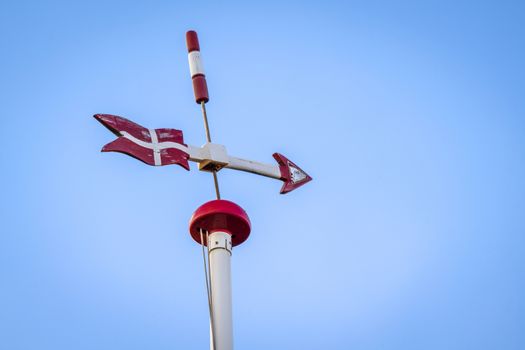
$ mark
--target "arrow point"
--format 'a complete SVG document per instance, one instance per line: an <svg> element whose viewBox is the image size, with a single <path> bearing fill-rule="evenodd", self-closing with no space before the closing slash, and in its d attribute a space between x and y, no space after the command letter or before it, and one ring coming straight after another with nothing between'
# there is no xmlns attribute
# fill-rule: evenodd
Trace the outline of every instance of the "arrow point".
<svg viewBox="0 0 525 350"><path fill-rule="evenodd" d="M280 193L283 194L290 192L312 180L310 176L298 166L283 155L279 153L274 153L273 155L274 159L278 162L281 175L281 179L284 183L281 189Z"/></svg>

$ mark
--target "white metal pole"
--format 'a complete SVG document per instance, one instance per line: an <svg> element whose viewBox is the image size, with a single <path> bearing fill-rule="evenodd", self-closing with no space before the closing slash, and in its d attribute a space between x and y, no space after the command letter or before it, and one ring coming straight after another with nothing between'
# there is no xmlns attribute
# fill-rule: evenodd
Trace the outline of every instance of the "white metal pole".
<svg viewBox="0 0 525 350"><path fill-rule="evenodd" d="M209 235L208 242L210 270L210 283L212 306L213 327L216 349L213 348L213 338L210 342L210 350L233 350L232 302L231 283L231 260L232 242L230 233L219 231L215 231Z"/></svg>

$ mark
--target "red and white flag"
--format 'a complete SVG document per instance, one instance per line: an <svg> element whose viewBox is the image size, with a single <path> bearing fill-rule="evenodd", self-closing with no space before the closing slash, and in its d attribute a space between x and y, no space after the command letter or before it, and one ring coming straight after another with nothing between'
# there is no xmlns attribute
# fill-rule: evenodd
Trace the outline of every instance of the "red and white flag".
<svg viewBox="0 0 525 350"><path fill-rule="evenodd" d="M183 134L181 130L171 129L148 129L122 117L106 114L97 114L93 117L115 134L118 138L112 142L108 143L102 148L102 152L118 152L126 154L135 158L149 165L156 166L175 164L179 165L189 171L189 166L188 162L189 156L187 146L183 140Z"/></svg>

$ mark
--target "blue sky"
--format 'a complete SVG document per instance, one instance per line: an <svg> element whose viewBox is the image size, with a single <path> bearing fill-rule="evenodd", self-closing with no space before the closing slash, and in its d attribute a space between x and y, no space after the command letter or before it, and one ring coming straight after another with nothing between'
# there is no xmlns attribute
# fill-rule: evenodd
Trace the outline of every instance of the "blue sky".
<svg viewBox="0 0 525 350"><path fill-rule="evenodd" d="M211 99L208 108L213 139L238 156L270 162L273 151L283 153L315 177L313 182L285 196L279 195L280 182L226 170L219 174L222 194L247 210L253 224L251 238L233 251L234 328L236 349L525 349L525 206L524 4L516 1L444 1L254 2L13 1L0 3L0 91L2 110L0 147L3 191L0 201L0 349L204 349L208 347L207 307L199 246L188 236L187 223L194 209L214 196L211 175L174 167L153 168L119 154L100 154L99 149L114 137L91 117L95 113L115 113L150 128L172 127L183 130L188 144L205 142L199 107L193 101L184 40L185 31L193 28L199 32Z"/></svg>

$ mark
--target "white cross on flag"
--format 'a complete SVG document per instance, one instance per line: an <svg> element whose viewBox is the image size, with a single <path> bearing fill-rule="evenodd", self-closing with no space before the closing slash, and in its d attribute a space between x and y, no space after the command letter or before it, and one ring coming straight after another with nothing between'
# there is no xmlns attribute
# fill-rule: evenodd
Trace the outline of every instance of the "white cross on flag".
<svg viewBox="0 0 525 350"><path fill-rule="evenodd" d="M187 145L183 143L183 134L181 130L162 128L164 129L148 129L141 126L122 117L106 114L95 114L94 118L116 135L117 139L107 144L102 148L102 152L118 152L126 154L135 158L149 165L156 166L175 164L179 165L189 171Z"/></svg>

